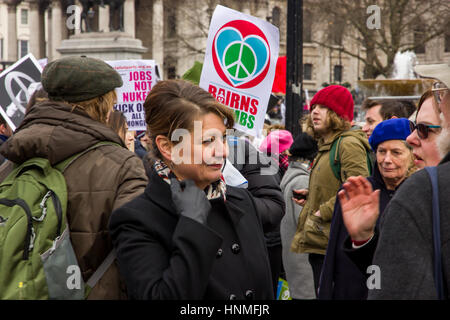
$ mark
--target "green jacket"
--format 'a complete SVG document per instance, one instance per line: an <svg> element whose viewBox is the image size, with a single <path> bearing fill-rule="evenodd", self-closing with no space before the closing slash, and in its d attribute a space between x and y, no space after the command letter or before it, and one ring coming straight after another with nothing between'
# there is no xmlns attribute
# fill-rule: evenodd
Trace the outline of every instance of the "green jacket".
<svg viewBox="0 0 450 320"><path fill-rule="evenodd" d="M325 255L329 237L330 228L337 192L339 190L341 183L335 176L332 171L330 164L330 150L334 140L342 136L339 149L339 154L341 165L341 180L346 181L349 177L361 175L367 177L369 174L366 149L370 151L370 146L364 132L360 130L353 130L351 131L341 131L336 133L330 140L324 141L319 141L319 151L314 161L309 181L309 192L308 199L300 214L296 233L291 245L291 250L298 253L315 253ZM321 217L314 216L314 212L320 210Z"/></svg>

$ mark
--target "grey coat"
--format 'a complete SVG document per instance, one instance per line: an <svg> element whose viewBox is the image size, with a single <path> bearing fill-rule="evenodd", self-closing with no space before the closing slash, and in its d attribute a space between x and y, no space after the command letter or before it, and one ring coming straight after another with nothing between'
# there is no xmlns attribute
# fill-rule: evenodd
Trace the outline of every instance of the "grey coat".
<svg viewBox="0 0 450 320"><path fill-rule="evenodd" d="M369 290L369 299L437 299L437 294L434 282L433 262L432 203L432 191L430 179L426 171L422 170L409 177L398 190L386 209L381 221L380 230L380 236L372 264L379 266L381 277L381 288ZM450 187L450 152L438 166L439 199L441 224L441 245L444 279L444 284L449 289L450 283L450 199L447 194Z"/></svg>
<svg viewBox="0 0 450 320"><path fill-rule="evenodd" d="M280 185L283 193L286 206L286 211L284 216L281 221L280 229L282 245L282 251L283 265L285 270L291 297L295 299L315 299L315 294L312 269L308 261L308 254L302 253L297 253L290 251L290 245L297 229L298 220L302 207L296 204L292 199L292 190L308 188L309 180L309 172L307 164L296 161L292 161L284 175Z"/></svg>

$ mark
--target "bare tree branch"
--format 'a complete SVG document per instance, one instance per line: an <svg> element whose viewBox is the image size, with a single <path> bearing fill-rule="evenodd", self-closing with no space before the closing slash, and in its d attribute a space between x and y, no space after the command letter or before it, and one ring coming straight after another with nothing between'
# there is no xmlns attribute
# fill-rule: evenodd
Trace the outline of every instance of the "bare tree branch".
<svg viewBox="0 0 450 320"><path fill-rule="evenodd" d="M328 40L331 33L345 34L346 40L353 39L365 47L365 57L361 57L351 49L343 48L342 52L353 57L357 58L365 64L364 76L373 78L380 74L388 76L396 53L403 50L414 50L447 32L447 23L450 19L450 0L380 0L376 1L370 0L305 0L304 5L315 16L315 20L322 21L330 21L334 24L328 31ZM382 25L380 29L370 30L367 26L367 20L369 16L366 11L369 6L375 3L381 10ZM314 42L326 48L334 48L327 39L327 31L322 39L314 39ZM344 22L341 27L339 21Z"/></svg>

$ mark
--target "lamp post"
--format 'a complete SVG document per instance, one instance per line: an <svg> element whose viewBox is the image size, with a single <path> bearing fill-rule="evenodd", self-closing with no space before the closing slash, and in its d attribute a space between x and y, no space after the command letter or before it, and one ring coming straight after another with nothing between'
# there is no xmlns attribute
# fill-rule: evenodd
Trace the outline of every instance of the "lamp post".
<svg viewBox="0 0 450 320"><path fill-rule="evenodd" d="M285 126L287 130L291 132L294 138L301 132L301 128L299 124L299 120L302 116L303 112L302 90L303 70L303 61L302 57L303 43L302 35L303 25L303 0L288 0L287 19L287 41L286 84L286 117Z"/></svg>

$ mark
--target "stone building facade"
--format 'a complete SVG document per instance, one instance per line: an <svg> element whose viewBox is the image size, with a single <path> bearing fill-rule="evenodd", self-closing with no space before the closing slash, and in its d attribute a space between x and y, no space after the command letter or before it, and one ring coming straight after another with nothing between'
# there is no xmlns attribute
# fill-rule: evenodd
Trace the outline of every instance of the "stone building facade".
<svg viewBox="0 0 450 320"><path fill-rule="evenodd" d="M124 32L127 36L141 40L146 52L142 53L142 58L156 60L163 72L163 78L178 78L193 65L194 61L203 61L209 24L215 5L220 4L271 22L280 29L280 55L286 55L287 0L220 0L124 0ZM0 0L0 70L30 52L38 59L46 58L50 61L60 57L63 40L79 35L81 31L78 26L74 28L68 28L68 22L77 23L79 19L79 11L70 11L70 4L80 5L78 0ZM314 20L308 9L304 7L304 43L303 47L304 79L304 88L312 95L325 83L348 83L354 88L358 79L363 77L363 65L359 60L343 53L342 46L364 56L364 49L344 37L340 45L334 45L330 48L325 48L313 43L313 39L324 36L330 30L326 23ZM450 34L430 41L417 55L419 62L434 63L445 62L450 63ZM91 22L94 31L108 33L109 8L96 6Z"/></svg>

